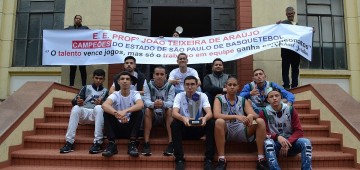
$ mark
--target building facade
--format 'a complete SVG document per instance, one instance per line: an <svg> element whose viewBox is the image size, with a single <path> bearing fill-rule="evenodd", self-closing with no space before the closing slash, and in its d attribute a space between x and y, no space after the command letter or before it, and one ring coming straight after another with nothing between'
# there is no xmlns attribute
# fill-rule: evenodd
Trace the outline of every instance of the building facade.
<svg viewBox="0 0 360 170"><path fill-rule="evenodd" d="M169 0L101 0L1 0L0 6L0 99L5 99L27 81L53 81L69 85L69 66L41 66L42 29L62 29L73 24L73 18L77 13L83 16L83 24L93 29L102 29L126 32L147 36L170 36L175 27L181 25L184 29L183 37L196 37L219 34L256 27L273 24L277 21L286 19L285 12L286 7L293 6L297 14L295 19L302 25L315 27L313 59L311 63L302 59L300 73L300 85L312 83L326 83L337 84L360 102L360 89L356 87L360 81L360 60L359 56L360 30L359 26L360 12L360 2L353 0L285 0ZM256 68L263 68L267 74L268 79L281 84L281 64L280 49L272 49L239 60L226 62L226 72L237 76L242 85L250 81L252 76L252 70ZM96 68L102 68L107 70L107 85L111 83L113 75L122 70L122 66L117 64L97 65L87 66L88 82L90 82L91 72ZM199 71L201 77L210 72L210 65L192 65ZM148 65L138 65L138 68L150 78L152 66ZM80 74L77 70L76 81L76 87L80 87ZM172 68L177 66L167 66Z"/></svg>

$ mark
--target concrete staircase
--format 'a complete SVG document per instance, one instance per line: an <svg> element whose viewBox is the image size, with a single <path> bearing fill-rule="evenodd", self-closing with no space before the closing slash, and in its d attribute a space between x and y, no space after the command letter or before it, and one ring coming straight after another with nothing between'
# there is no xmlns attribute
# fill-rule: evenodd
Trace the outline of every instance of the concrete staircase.
<svg viewBox="0 0 360 170"><path fill-rule="evenodd" d="M60 154L59 150L65 143L65 137L70 111L72 107L70 101L59 99L54 99L54 104L52 108L45 108L45 119L36 123L36 128L34 134L25 136L23 140L23 149L18 150L11 152L11 165L2 169L7 170L16 170L20 169L35 170L73 170L78 169L91 170L100 169L104 170L117 169L174 169L174 158L163 156L162 153L167 145L166 132L162 126L153 128L150 141L151 143L153 155L149 157L143 156L136 158L132 158L126 154L128 140L122 139L118 141L119 154L115 155L110 158L105 158L98 154L89 154L88 150L92 144L94 127L90 125L79 125L75 143L75 151L67 154ZM331 137L329 130L329 126L319 120L320 114L320 110L310 110L310 103L302 101L294 104L299 114L305 134L311 141L313 145L313 169L335 170L349 170L354 169L355 156L353 154L342 152L341 138ZM255 143L228 143L226 147L226 156L228 163L228 169L255 169L257 156ZM184 149L187 169L202 169L204 156L204 140L197 140L195 141L184 141ZM301 166L300 155L284 159L279 158L282 169L300 169ZM142 150L142 140L139 150ZM107 143L106 140L103 147L104 149Z"/></svg>

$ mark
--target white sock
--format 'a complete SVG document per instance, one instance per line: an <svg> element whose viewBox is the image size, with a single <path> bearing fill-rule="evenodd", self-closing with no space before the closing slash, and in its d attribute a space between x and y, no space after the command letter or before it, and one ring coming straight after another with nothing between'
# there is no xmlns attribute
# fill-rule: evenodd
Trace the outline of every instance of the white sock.
<svg viewBox="0 0 360 170"><path fill-rule="evenodd" d="M225 160L225 156L220 156L219 155L218 160L223 159Z"/></svg>
<svg viewBox="0 0 360 170"><path fill-rule="evenodd" d="M258 155L258 160L260 160L266 157L263 155Z"/></svg>

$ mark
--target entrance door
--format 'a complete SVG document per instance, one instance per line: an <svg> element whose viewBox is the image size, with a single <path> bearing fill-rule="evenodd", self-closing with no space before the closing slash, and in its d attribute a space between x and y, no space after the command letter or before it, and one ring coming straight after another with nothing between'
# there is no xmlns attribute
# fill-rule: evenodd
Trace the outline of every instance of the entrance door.
<svg viewBox="0 0 360 170"><path fill-rule="evenodd" d="M161 36L167 37L171 37L173 32L177 26L183 27L183 32L179 37L196 37L207 36L211 35L211 7L151 7L151 32L150 36L154 37ZM193 64L188 66L197 70L199 74L199 77L203 77L210 72L211 72L205 64ZM176 65L166 65L166 69L167 69L169 73L172 69L179 67ZM151 77L154 66L150 66L150 77Z"/></svg>
<svg viewBox="0 0 360 170"><path fill-rule="evenodd" d="M220 1L214 0L182 1L175 0L159 1L139 1L127 0L127 11L126 32L142 35L156 37L161 36L170 37L177 26L182 26L184 30L180 37L198 37L218 34L231 32L236 30L235 17L235 0L224 0ZM206 74L211 73L211 64L194 64L188 66L197 69L200 77L204 77ZM154 65L138 64L137 68L146 75L148 80L152 78L152 73ZM225 73L236 75L236 61L225 62ZM177 67L176 65L168 65L167 67L168 72Z"/></svg>

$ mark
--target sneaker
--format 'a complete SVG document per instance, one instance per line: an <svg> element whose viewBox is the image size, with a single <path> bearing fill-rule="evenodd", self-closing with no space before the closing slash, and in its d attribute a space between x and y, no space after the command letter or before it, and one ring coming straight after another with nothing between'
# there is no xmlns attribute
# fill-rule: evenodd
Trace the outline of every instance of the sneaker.
<svg viewBox="0 0 360 170"><path fill-rule="evenodd" d="M92 154L96 154L101 152L102 151L101 148L101 144L100 144L97 142L93 144L89 150L89 153Z"/></svg>
<svg viewBox="0 0 360 170"><path fill-rule="evenodd" d="M218 161L218 163L216 167L216 170L226 170L226 168L227 164L225 159L220 158Z"/></svg>
<svg viewBox="0 0 360 170"><path fill-rule="evenodd" d="M166 156L172 156L174 153L173 143L171 142L170 142L167 147L166 150L162 153Z"/></svg>
<svg viewBox="0 0 360 170"><path fill-rule="evenodd" d="M269 170L269 166L266 160L267 159L262 158L264 159L259 159L261 160L257 161L257 164L256 169L259 170Z"/></svg>
<svg viewBox="0 0 360 170"><path fill-rule="evenodd" d="M113 155L118 153L117 146L114 141L109 141L109 143L106 149L102 152L102 156L106 157L110 157L113 156Z"/></svg>
<svg viewBox="0 0 360 170"><path fill-rule="evenodd" d="M205 160L204 165L204 170L213 170L213 165L211 160Z"/></svg>
<svg viewBox="0 0 360 170"><path fill-rule="evenodd" d="M175 170L184 170L185 168L185 164L184 160L178 160L177 162L176 160Z"/></svg>
<svg viewBox="0 0 360 170"><path fill-rule="evenodd" d="M66 142L66 144L61 148L60 149L60 153L68 153L74 151L73 148L73 144L69 143L71 142Z"/></svg>
<svg viewBox="0 0 360 170"><path fill-rule="evenodd" d="M150 146L150 143L149 142L145 142L143 146L143 150L142 155L147 156L151 156L152 154Z"/></svg>
<svg viewBox="0 0 360 170"><path fill-rule="evenodd" d="M128 154L133 157L138 157L139 155L139 153L137 147L137 142L135 141L131 141L128 145Z"/></svg>

